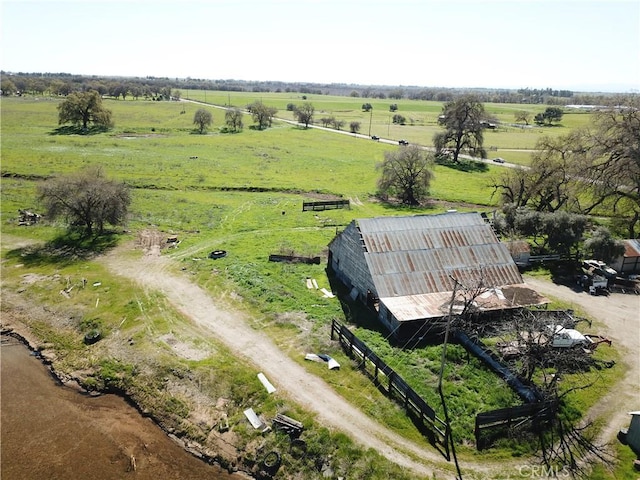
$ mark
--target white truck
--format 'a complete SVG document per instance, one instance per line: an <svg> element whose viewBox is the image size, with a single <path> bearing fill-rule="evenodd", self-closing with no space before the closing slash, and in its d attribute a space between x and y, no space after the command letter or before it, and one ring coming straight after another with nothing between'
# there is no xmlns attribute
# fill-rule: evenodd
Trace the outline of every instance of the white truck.
<svg viewBox="0 0 640 480"><path fill-rule="evenodd" d="M593 348L594 341L590 338L586 336L574 329L569 329L559 325L548 325L547 327L550 333L551 337L552 346L559 348L570 348L578 346L589 349Z"/></svg>

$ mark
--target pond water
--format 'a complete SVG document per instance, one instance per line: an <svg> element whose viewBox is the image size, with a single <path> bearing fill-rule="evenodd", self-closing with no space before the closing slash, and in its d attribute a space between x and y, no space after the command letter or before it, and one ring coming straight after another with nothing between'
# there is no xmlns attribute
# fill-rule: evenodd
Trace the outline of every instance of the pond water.
<svg viewBox="0 0 640 480"><path fill-rule="evenodd" d="M248 477L230 474L216 466L209 465L191 455L169 438L158 426L116 395L89 396L60 385L41 362L20 341L3 335L0 349L1 401L0 421L1 448L0 459L0 474L2 478L17 480L24 479L119 479L132 478L150 480L181 479L210 479L237 480Z"/></svg>

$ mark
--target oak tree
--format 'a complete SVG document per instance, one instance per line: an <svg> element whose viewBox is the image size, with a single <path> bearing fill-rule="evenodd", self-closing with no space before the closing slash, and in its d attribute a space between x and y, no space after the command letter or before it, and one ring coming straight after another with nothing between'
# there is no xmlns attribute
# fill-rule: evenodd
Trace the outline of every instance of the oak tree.
<svg viewBox="0 0 640 480"><path fill-rule="evenodd" d="M305 102L299 107L294 107L294 115L298 122L304 124L306 129L310 125L308 124L313 123L313 117L315 110L314 106L309 102Z"/></svg>
<svg viewBox="0 0 640 480"><path fill-rule="evenodd" d="M395 197L399 199L401 203L413 206L419 205L428 194L430 185L433 175L434 158L432 153L414 145L400 147L396 150L385 152L383 162L377 166L381 173L378 183L379 194L384 198Z"/></svg>
<svg viewBox="0 0 640 480"><path fill-rule="evenodd" d="M458 163L460 153L466 153L486 159L486 152L483 146L484 139L483 132L485 125L484 121L486 116L483 104L474 95L464 95L455 100L446 103L439 118L439 123L444 127L445 131L436 133L433 138L437 157L451 151L453 161Z"/></svg>
<svg viewBox="0 0 640 480"><path fill-rule="evenodd" d="M207 127L211 125L213 121L213 117L211 112L203 108L200 108L195 112L193 122L197 127L199 134L203 134Z"/></svg>
<svg viewBox="0 0 640 480"><path fill-rule="evenodd" d="M102 102L102 98L97 91L90 90L86 92L74 92L69 94L58 106L58 121L59 125L70 123L76 126L81 126L83 131L87 129L90 124L101 127L110 128L113 124L111 111L105 108Z"/></svg>
<svg viewBox="0 0 640 480"><path fill-rule="evenodd" d="M127 185L107 178L100 166L93 166L76 173L54 177L40 184L37 189L38 198L45 208L47 217L51 219L63 218L71 228L80 227L84 229L84 233L89 236L95 233L99 235L104 233L105 224L116 226L124 223L131 200L129 189Z"/></svg>

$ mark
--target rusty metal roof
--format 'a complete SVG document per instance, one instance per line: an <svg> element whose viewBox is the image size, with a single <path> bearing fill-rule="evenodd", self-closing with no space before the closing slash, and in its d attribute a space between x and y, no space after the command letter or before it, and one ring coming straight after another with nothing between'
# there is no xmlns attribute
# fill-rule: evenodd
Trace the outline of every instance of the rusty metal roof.
<svg viewBox="0 0 640 480"><path fill-rule="evenodd" d="M523 283L522 278L506 246L500 243L491 226L477 213L450 213L438 215L426 215L399 217L384 217L357 220L357 224L362 238L366 261L380 298L453 291L452 276L464 284L475 287L481 282L488 287L500 286Z"/></svg>

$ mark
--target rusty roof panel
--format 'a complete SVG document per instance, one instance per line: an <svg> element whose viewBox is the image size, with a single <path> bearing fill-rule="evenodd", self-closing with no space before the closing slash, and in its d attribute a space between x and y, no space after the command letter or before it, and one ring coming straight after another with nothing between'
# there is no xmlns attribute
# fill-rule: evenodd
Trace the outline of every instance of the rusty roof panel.
<svg viewBox="0 0 640 480"><path fill-rule="evenodd" d="M439 318L448 314L452 298L452 291L426 294L379 298L399 322L422 319ZM520 285L514 285L502 288L488 288L475 298L474 309L481 311L489 311L545 304L549 301L524 284ZM460 313L455 307L461 305L465 302L464 293L458 292L454 303L454 313Z"/></svg>

